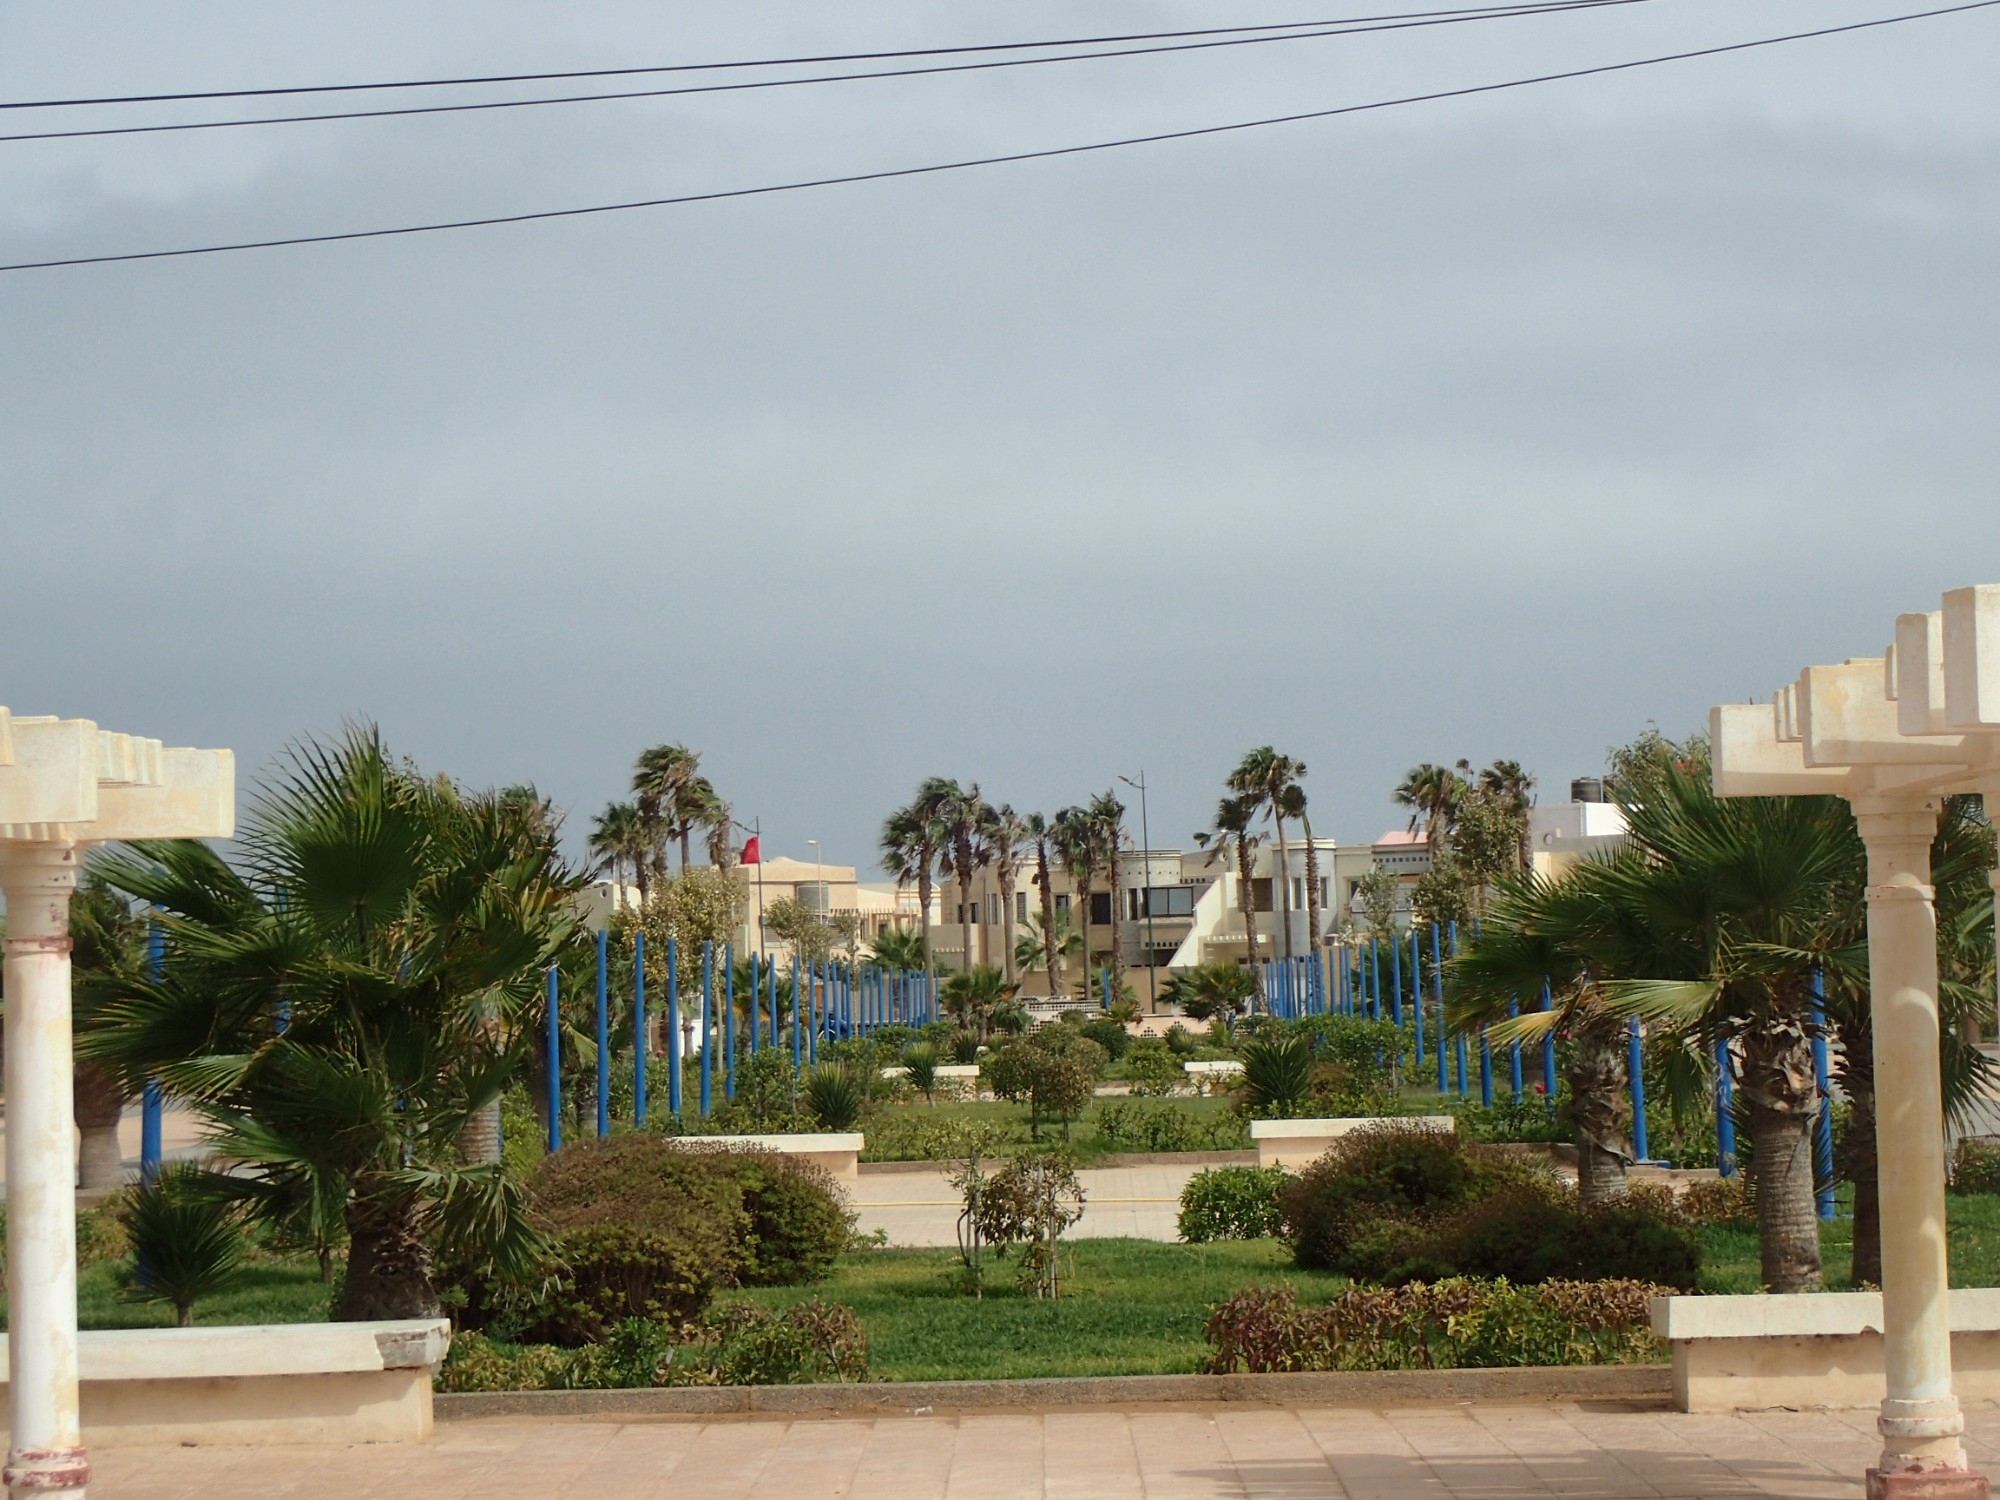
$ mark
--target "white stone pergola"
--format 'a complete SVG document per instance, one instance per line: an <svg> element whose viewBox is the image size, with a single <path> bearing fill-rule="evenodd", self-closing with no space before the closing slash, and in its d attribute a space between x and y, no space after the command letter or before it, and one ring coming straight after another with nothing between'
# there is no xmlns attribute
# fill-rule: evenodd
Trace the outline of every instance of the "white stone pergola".
<svg viewBox="0 0 2000 1500"><path fill-rule="evenodd" d="M88 846L115 840L231 836L234 828L234 761L227 750L163 749L158 741L102 731L87 720L12 717L0 706L0 885L7 902L5 1046L9 1448L3 1478L11 1497L83 1497L90 1472L80 1430L77 1352L69 905Z"/></svg>
<svg viewBox="0 0 2000 1500"><path fill-rule="evenodd" d="M1711 716L1715 787L1721 796L1832 794L1852 805L1867 852L1867 913L1879 1156L1883 1329L1887 1392L1878 1422L1884 1449L1866 1484L1870 1496L1988 1497L1988 1480L1969 1468L1961 1440L1964 1423L1953 1389L1948 1321L1944 1135L1940 1073L1936 916L1929 858L1942 796L1952 792L1981 792L1990 811L2000 807L2000 584L1948 591L1938 612L1902 614L1884 656L1808 668L1769 705L1720 707Z"/></svg>

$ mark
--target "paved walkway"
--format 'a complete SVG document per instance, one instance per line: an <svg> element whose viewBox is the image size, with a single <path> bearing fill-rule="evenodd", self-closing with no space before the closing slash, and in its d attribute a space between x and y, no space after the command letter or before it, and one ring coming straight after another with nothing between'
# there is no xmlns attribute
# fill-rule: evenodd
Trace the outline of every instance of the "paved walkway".
<svg viewBox="0 0 2000 1500"><path fill-rule="evenodd" d="M1198 1165L1149 1165L1079 1170L1078 1176L1085 1194L1084 1216L1067 1238L1131 1237L1167 1241L1176 1240L1179 1197L1188 1179L1201 1169ZM954 1246L961 1201L940 1171L866 1172L847 1187L861 1232L884 1231L892 1247Z"/></svg>
<svg viewBox="0 0 2000 1500"><path fill-rule="evenodd" d="M1635 1496L1781 1496L1799 1500L1860 1496L1862 1471L1877 1451L1870 1410L1693 1417L1604 1401L1585 1405L1442 1406L1383 1409L1202 1405L1086 1411L988 1412L838 1419L500 1419L448 1422L422 1447L121 1449L96 1456L92 1500L485 1500L489 1497L585 1494L596 1500L1007 1500L1022 1496L1077 1500L1508 1500L1559 1495L1574 1500L1619 1500ZM1968 1412L1975 1459L2000 1473L2000 1408L1976 1402Z"/></svg>

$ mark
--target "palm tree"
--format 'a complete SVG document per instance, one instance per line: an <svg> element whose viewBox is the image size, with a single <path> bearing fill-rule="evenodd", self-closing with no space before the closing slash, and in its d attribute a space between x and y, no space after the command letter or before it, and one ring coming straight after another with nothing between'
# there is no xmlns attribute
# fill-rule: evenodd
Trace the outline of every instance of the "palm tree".
<svg viewBox="0 0 2000 1500"><path fill-rule="evenodd" d="M1306 852L1306 874L1310 943L1312 951L1317 953L1323 943L1321 888L1317 856L1308 810L1307 797L1301 784L1294 782L1284 790L1281 798L1284 815L1295 819L1301 824Z"/></svg>
<svg viewBox="0 0 2000 1500"><path fill-rule="evenodd" d="M680 819L679 806L690 785L698 779L699 753L678 744L661 744L645 750L638 756L631 786L656 878L666 878L666 847L669 836L678 827L681 845L681 869L689 865L688 824Z"/></svg>
<svg viewBox="0 0 2000 1500"><path fill-rule="evenodd" d="M1126 842L1122 823L1125 807L1110 789L1092 798L1087 811L1097 846L1098 859L1107 868L1110 879L1110 937L1112 982L1107 1006L1124 995L1121 929L1122 885L1120 855Z"/></svg>
<svg viewBox="0 0 2000 1500"><path fill-rule="evenodd" d="M1028 825L1009 805L997 807L985 806L981 835L999 886L1003 912L1002 923L1005 976L1010 984L1018 980L1014 936L1018 928L1014 913L1016 891L1020 872L1023 847L1029 837Z"/></svg>
<svg viewBox="0 0 2000 1500"><path fill-rule="evenodd" d="M706 778L702 778L689 793L688 812L693 823L705 829L705 848L710 864L719 869L726 869L734 865L736 850L734 839L736 830L732 805L720 797Z"/></svg>
<svg viewBox="0 0 2000 1500"><path fill-rule="evenodd" d="M877 935L871 945L871 957L874 963L884 969L901 972L924 970L927 953L922 930L890 929Z"/></svg>
<svg viewBox="0 0 2000 1500"><path fill-rule="evenodd" d="M574 934L576 879L514 804L421 776L390 759L373 727L353 729L339 742L296 745L256 801L237 842L240 868L200 841L132 843L102 857L101 868L114 887L159 909L168 949L162 977L125 983L106 1000L81 1050L131 1083L148 1075L210 1119L216 1151L241 1165L224 1182L267 1222L295 1223L301 1200L340 1205L351 1249L335 1316L347 1320L434 1317L439 1306L430 1281L430 1246L525 1275L537 1251L520 1192L496 1164L464 1165L455 1145L467 1122L495 1101L537 1041L544 971Z"/></svg>
<svg viewBox="0 0 2000 1500"><path fill-rule="evenodd" d="M623 888L626 868L634 869L643 905L646 899L649 883L649 873L646 868L647 846L638 809L633 803L613 802L594 818L588 841L589 852L597 859L592 874L609 873L614 886Z"/></svg>
<svg viewBox="0 0 2000 1500"><path fill-rule="evenodd" d="M143 978L147 965L145 925L136 918L128 901L104 882L93 866L70 902L75 1030L81 1035L93 1029L99 1005L126 986ZM74 1068L72 1087L73 1113L79 1133L78 1187L92 1190L118 1188L124 1182L123 1159L117 1131L131 1092L118 1074L79 1056Z"/></svg>
<svg viewBox="0 0 2000 1500"><path fill-rule="evenodd" d="M1039 891L1040 928L1043 950L1042 964L1048 974L1051 999L1062 999L1064 994L1062 956L1067 949L1061 948L1056 929L1057 912L1055 907L1050 856L1051 824L1040 812L1029 813L1024 821L1026 837L1034 842L1036 861L1036 872L1034 879Z"/></svg>
<svg viewBox="0 0 2000 1500"><path fill-rule="evenodd" d="M981 964L947 975L940 988L940 996L944 1005L958 1020L961 1026L978 1029L983 1037L994 1011L1014 998L1017 987L1007 981L999 969Z"/></svg>
<svg viewBox="0 0 2000 1500"><path fill-rule="evenodd" d="M1446 849L1461 801L1466 792L1467 782L1459 770L1426 762L1412 768L1391 795L1397 805L1412 809L1408 828L1413 834L1421 826L1425 829L1433 861L1437 860Z"/></svg>
<svg viewBox="0 0 2000 1500"><path fill-rule="evenodd" d="M956 879L960 895L959 916L963 947L962 969L969 971L976 962L973 940L975 899L971 883L976 872L991 862L992 852L985 836L991 810L983 800L976 781L962 788L954 781L942 782L936 812L940 835L940 868Z"/></svg>
<svg viewBox="0 0 2000 1500"><path fill-rule="evenodd" d="M1279 868L1274 882L1277 898L1275 904L1280 924L1280 955L1290 957L1292 949L1290 924L1289 859L1284 825L1287 792L1307 773L1304 762L1279 753L1268 744L1248 752L1226 779L1227 788L1240 796L1247 796L1271 818L1276 834Z"/></svg>
<svg viewBox="0 0 2000 1500"><path fill-rule="evenodd" d="M923 936L926 970L929 966L928 929L933 891L934 874L939 865L942 840L938 815L953 784L939 778L930 778L921 784L912 803L889 814L882 826L878 845L883 869L893 877L900 889L914 882L918 889L920 908L918 932Z"/></svg>
<svg viewBox="0 0 2000 1500"><path fill-rule="evenodd" d="M1071 879L1074 890L1073 904L1076 928L1082 940L1082 964L1086 974L1090 963L1091 890L1098 862L1099 842L1087 809L1071 805L1060 810L1051 821L1047 837L1049 845Z"/></svg>
<svg viewBox="0 0 2000 1500"><path fill-rule="evenodd" d="M1051 951L1055 954L1059 972L1063 959L1080 951L1083 943L1067 911L1053 911L1047 918L1038 913L1029 915L1025 928L1014 941L1014 956L1017 969L1028 971L1047 968Z"/></svg>
<svg viewBox="0 0 2000 1500"><path fill-rule="evenodd" d="M1253 873L1255 848L1261 839L1251 830L1258 810L1255 801L1246 795L1220 799L1212 828L1194 835L1197 845L1210 850L1211 861L1233 851L1238 872L1237 889L1239 907L1245 926L1247 949L1246 963L1254 967L1258 962L1258 934L1255 911Z"/></svg>
<svg viewBox="0 0 2000 1500"><path fill-rule="evenodd" d="M1537 779L1516 760L1503 759L1495 761L1478 774L1478 789L1506 810L1519 829L1518 868L1524 871L1530 867L1532 858L1528 821Z"/></svg>

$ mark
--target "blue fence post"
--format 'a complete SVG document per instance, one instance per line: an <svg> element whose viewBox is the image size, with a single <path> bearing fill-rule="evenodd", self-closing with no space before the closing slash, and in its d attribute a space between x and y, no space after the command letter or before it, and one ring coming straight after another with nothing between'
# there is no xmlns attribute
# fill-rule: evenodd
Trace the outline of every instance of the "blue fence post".
<svg viewBox="0 0 2000 1500"><path fill-rule="evenodd" d="M1390 944L1391 968L1391 1017L1399 1028L1403 1025L1401 951L1401 940L1392 937Z"/></svg>
<svg viewBox="0 0 2000 1500"><path fill-rule="evenodd" d="M1378 939L1372 936L1369 940L1369 963L1363 977L1367 981L1368 995L1368 1018L1378 1020L1382 1018L1382 1002Z"/></svg>
<svg viewBox="0 0 2000 1500"><path fill-rule="evenodd" d="M1446 1094L1449 1086L1448 1061L1450 1034L1444 1018L1442 1006L1440 1002L1435 1049L1438 1093L1442 1096ZM1432 970L1434 985L1441 985L1441 957L1438 942L1438 923L1432 923ZM1412 960L1414 966L1419 958L1418 935L1413 927L1412 934ZM1425 1003L1420 982L1416 985L1415 1000L1420 1013Z"/></svg>
<svg viewBox="0 0 2000 1500"><path fill-rule="evenodd" d="M747 1044L749 1057L754 1058L760 1045L762 976L758 958L754 955L746 959L751 971L751 981L749 985L747 999ZM733 975L733 958L730 967Z"/></svg>
<svg viewBox="0 0 2000 1500"><path fill-rule="evenodd" d="M1542 1050L1544 1092L1550 1108L1555 1108L1557 1097L1557 1087L1554 1033L1552 1029L1545 1037ZM1542 1010L1547 1011L1552 1009L1552 990L1549 982L1545 980L1542 996Z"/></svg>
<svg viewBox="0 0 2000 1500"><path fill-rule="evenodd" d="M551 1153L559 1151L562 1145L561 1121L560 1040L560 1021L558 1005L558 968L551 962L546 973L546 1054L547 1149Z"/></svg>
<svg viewBox="0 0 2000 1500"><path fill-rule="evenodd" d="M597 1133L601 1138L610 1135L608 980L608 930L600 929L596 935L596 1034L597 1058L596 1081L597 1107Z"/></svg>
<svg viewBox="0 0 2000 1500"><path fill-rule="evenodd" d="M1411 937L1412 973L1413 990L1417 999L1414 1011L1415 1054L1414 1065L1421 1069L1426 1055L1425 1015L1422 999L1422 980L1419 948L1416 930L1413 925ZM1437 1039L1440 1050L1442 1047L1442 1030Z"/></svg>
<svg viewBox="0 0 2000 1500"><path fill-rule="evenodd" d="M791 1020L793 1064L795 1070L799 1069L803 1060L801 1013L802 996L799 985L799 967L797 957L795 953L791 960Z"/></svg>
<svg viewBox="0 0 2000 1500"><path fill-rule="evenodd" d="M1645 1096L1643 1074L1643 1047L1640 1023L1635 1016L1628 1024L1628 1070L1633 1116L1632 1141L1635 1159L1641 1163L1649 1160L1645 1111Z"/></svg>
<svg viewBox="0 0 2000 1500"><path fill-rule="evenodd" d="M1514 1102L1517 1106L1521 1101L1524 1089L1520 1043L1516 1042L1509 1046L1510 1079L1511 1093ZM1518 1017L1519 1013L1518 1003L1510 1000L1509 1011L1510 1019Z"/></svg>
<svg viewBox="0 0 2000 1500"><path fill-rule="evenodd" d="M1835 1218L1834 1170L1828 1047L1825 1034L1824 979L1822 970L1816 965L1812 977L1812 1013L1814 1029L1811 1044L1816 1088L1819 1100L1814 1137L1815 1145L1814 1158L1818 1217L1825 1221Z"/></svg>
<svg viewBox="0 0 2000 1500"><path fill-rule="evenodd" d="M669 1071L668 1099L670 1112L677 1120L683 1109L685 1047L686 1031L682 1024L678 978L677 941L669 937L667 945L667 996L666 1019L667 1041L664 1054Z"/></svg>
<svg viewBox="0 0 2000 1500"><path fill-rule="evenodd" d="M724 977L723 1029L724 1033L724 1100L733 1100L735 1092L736 1052L736 1031L734 1006L733 944L725 944L723 969Z"/></svg>
<svg viewBox="0 0 2000 1500"><path fill-rule="evenodd" d="M702 994L700 1011L699 1112L704 1118L710 1113L712 1106L713 1049L712 1044L713 940L704 940L703 955Z"/></svg>
<svg viewBox="0 0 2000 1500"><path fill-rule="evenodd" d="M775 958L766 959L768 981L770 1017L769 1045L775 1049L781 1045L778 977Z"/></svg>
<svg viewBox="0 0 2000 1500"><path fill-rule="evenodd" d="M1725 1037L1716 1042L1717 1083L1716 1088L1716 1104L1718 1147L1718 1175L1725 1178L1733 1177L1737 1170L1733 1104L1732 1056L1729 1039Z"/></svg>
<svg viewBox="0 0 2000 1500"><path fill-rule="evenodd" d="M1463 1098L1468 1092L1467 1064L1468 1052L1468 1040L1462 1032L1457 1035L1455 1047L1458 1093ZM1439 1011L1441 1034L1445 1026L1445 1003L1443 991L1442 967L1437 945L1439 936L1433 927L1433 955L1436 997ZM1448 924L1450 954L1455 960L1459 953L1459 940L1457 924L1455 919ZM1482 1061L1484 1043L1482 1039Z"/></svg>
<svg viewBox="0 0 2000 1500"><path fill-rule="evenodd" d="M159 1174L163 1156L163 1091L157 1081L149 1079L142 1090L142 1119L140 1165L141 1184L150 1184ZM157 983L163 977L164 957L164 932L158 921L149 923L147 949L147 970L149 979Z"/></svg>
<svg viewBox="0 0 2000 1500"><path fill-rule="evenodd" d="M643 930L634 928L634 989L633 1034L635 1073L634 1123L636 1129L644 1129L647 1118L647 1088L648 1056L644 962L645 936ZM673 1018L671 977L674 947L670 938L668 945L669 987L669 1022ZM678 1111L677 1074L670 1082L670 1110Z"/></svg>

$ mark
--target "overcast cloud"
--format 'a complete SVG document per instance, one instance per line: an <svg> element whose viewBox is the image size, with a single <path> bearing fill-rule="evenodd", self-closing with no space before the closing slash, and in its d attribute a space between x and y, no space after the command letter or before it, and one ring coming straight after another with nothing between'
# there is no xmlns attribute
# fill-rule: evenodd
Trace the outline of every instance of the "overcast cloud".
<svg viewBox="0 0 2000 1500"><path fill-rule="evenodd" d="M1328 122L928 178L519 228L0 277L0 512L4 517L0 703L235 750L250 773L291 736L371 715L401 751L475 781L532 781L586 826L648 742L683 740L773 850L868 862L879 817L928 773L978 779L994 798L1049 811L1146 768L1155 842L1185 842L1239 752L1267 740L1305 759L1319 830L1366 838L1395 821L1386 790L1416 760L1518 756L1554 797L1650 720L1675 733L1815 662L1879 651L1899 610L1932 607L1941 588L1999 578L2000 374L2000 9L1754 53ZM136 139L0 145L0 247L5 261L345 229L740 186L1314 109L1894 13L1895 0L1655 0L1595 14L918 81ZM0 94L13 98L699 60L1306 18L1313 8L1200 4L11 5L0 16Z"/></svg>

